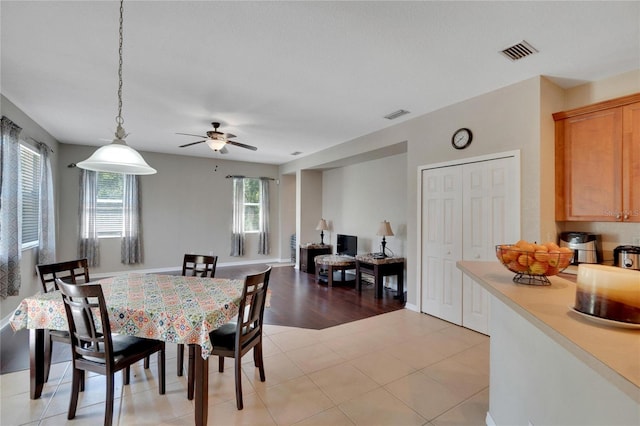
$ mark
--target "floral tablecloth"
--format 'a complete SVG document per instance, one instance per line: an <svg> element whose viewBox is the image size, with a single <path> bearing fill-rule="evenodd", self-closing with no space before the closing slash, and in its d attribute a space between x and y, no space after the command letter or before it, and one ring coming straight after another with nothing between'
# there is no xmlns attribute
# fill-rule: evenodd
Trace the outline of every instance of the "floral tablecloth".
<svg viewBox="0 0 640 426"><path fill-rule="evenodd" d="M201 345L203 358L207 358L212 350L209 333L237 317L244 281L225 279L132 273L98 281L102 285L108 311L112 332L165 341L170 343L197 344ZM48 293L41 293L25 298L14 312L10 322L14 330L39 328L61 330L68 329L62 298L59 290Z"/></svg>

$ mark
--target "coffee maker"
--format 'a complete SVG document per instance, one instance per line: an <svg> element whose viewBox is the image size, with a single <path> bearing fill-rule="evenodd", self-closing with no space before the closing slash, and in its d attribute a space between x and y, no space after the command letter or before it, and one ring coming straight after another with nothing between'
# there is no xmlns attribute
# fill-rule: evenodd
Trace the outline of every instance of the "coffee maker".
<svg viewBox="0 0 640 426"><path fill-rule="evenodd" d="M567 247L573 249L574 253L571 264L576 265L583 263L599 263L602 259L601 237L599 234L595 234L584 232L562 232L559 238L561 247Z"/></svg>

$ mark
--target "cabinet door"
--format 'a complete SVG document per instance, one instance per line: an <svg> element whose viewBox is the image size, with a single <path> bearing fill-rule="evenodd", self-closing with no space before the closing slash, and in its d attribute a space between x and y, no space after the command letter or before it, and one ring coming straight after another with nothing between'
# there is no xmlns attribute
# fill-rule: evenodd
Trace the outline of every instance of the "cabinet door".
<svg viewBox="0 0 640 426"><path fill-rule="evenodd" d="M422 298L421 311L459 325L462 324L461 304L462 300L462 273L456 266L456 261L462 259L462 206L461 167L446 167L423 171L422 178L422 274L421 278L422 288Z"/></svg>
<svg viewBox="0 0 640 426"><path fill-rule="evenodd" d="M623 107L623 114L623 204L623 220L631 222L640 222L640 102Z"/></svg>
<svg viewBox="0 0 640 426"><path fill-rule="evenodd" d="M463 191L463 260L496 261L495 248L496 244L512 243L519 239L519 173L517 160L511 157L497 160L466 164L463 167L462 185ZM490 305L488 292L470 278L463 274L462 325L466 327L485 334L489 334L488 325Z"/></svg>
<svg viewBox="0 0 640 426"><path fill-rule="evenodd" d="M563 160L555 164L562 169L556 171L559 179L556 202L556 220L617 221L616 215L622 210L622 181L621 177L622 161L622 108L619 107L573 117L557 122L558 129L556 150Z"/></svg>

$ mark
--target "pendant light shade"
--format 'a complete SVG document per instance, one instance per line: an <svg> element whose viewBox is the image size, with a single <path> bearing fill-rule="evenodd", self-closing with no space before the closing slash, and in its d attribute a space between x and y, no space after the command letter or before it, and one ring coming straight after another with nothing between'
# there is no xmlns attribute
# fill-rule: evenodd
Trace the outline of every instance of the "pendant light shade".
<svg viewBox="0 0 640 426"><path fill-rule="evenodd" d="M127 145L124 139L127 135L122 125L124 121L122 117L122 92L123 80L122 76L123 60L123 30L124 0L120 0L120 6L119 29L119 45L118 56L119 60L118 73L118 114L116 118L117 127L113 141L108 145L102 146L97 150L86 160L77 163L77 167L88 170L103 172L111 172L138 175L148 175L158 173L155 169L149 166L140 154L135 150Z"/></svg>
<svg viewBox="0 0 640 426"><path fill-rule="evenodd" d="M149 166L140 154L135 150L130 147L122 140L115 139L112 143L101 147L97 150L86 160L77 163L77 167L89 170L103 172L112 172L136 175L149 175L157 173L157 170Z"/></svg>

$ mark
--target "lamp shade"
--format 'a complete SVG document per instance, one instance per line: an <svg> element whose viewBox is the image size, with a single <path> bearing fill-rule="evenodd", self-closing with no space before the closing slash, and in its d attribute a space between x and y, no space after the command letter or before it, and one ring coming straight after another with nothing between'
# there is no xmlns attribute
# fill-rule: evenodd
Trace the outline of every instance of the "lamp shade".
<svg viewBox="0 0 640 426"><path fill-rule="evenodd" d="M329 230L329 229L328 225L325 219L320 219L316 228L316 230L322 230L320 231Z"/></svg>
<svg viewBox="0 0 640 426"><path fill-rule="evenodd" d="M391 222L386 221L382 221L380 224L376 235L381 236L393 236L394 234L391 228L390 223Z"/></svg>
<svg viewBox="0 0 640 426"><path fill-rule="evenodd" d="M122 139L116 139L111 143L101 147L94 152L88 159L77 163L77 167L89 170L103 172L111 172L138 175L149 175L157 173L157 170L149 166L143 158L137 151L130 147Z"/></svg>
<svg viewBox="0 0 640 426"><path fill-rule="evenodd" d="M208 139L207 138L206 143L211 149L215 151L219 151L226 145L226 141L222 140Z"/></svg>

